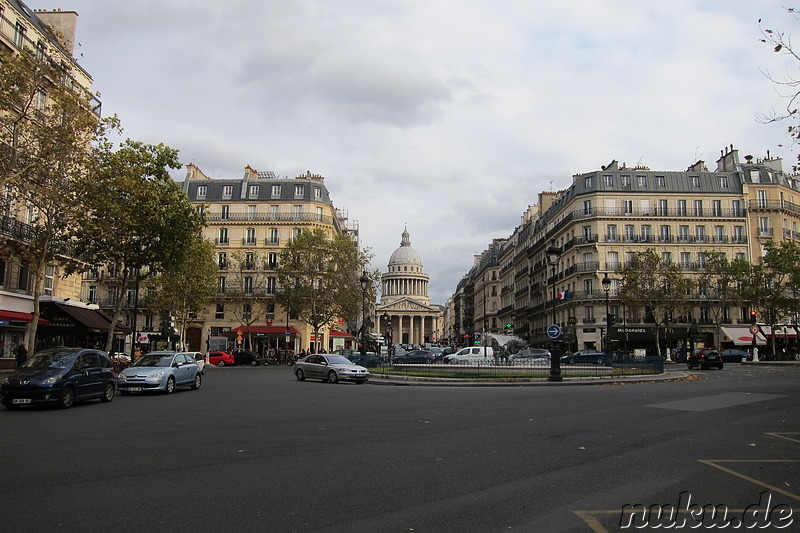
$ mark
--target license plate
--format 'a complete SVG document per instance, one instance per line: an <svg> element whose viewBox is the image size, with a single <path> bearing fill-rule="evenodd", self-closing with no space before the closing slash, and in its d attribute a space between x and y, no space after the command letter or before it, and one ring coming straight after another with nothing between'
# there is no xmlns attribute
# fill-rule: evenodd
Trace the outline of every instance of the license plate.
<svg viewBox="0 0 800 533"><path fill-rule="evenodd" d="M14 399L12 400L12 404L30 404L32 400L28 398L23 398L21 399Z"/></svg>
<svg viewBox="0 0 800 533"><path fill-rule="evenodd" d="M142 390L142 388L140 387L129 387L128 390L132 392L137 392Z"/></svg>

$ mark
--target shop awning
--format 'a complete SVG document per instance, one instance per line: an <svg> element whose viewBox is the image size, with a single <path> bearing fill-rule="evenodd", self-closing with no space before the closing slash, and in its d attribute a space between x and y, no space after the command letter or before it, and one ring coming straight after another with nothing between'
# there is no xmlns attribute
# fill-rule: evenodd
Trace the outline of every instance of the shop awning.
<svg viewBox="0 0 800 533"><path fill-rule="evenodd" d="M787 326L775 326L775 336L778 338L794 338L798 335L796 331L793 327ZM767 337L772 336L772 330L771 326L760 326L761 332Z"/></svg>
<svg viewBox="0 0 800 533"><path fill-rule="evenodd" d="M48 325L52 327L67 328L79 326L85 328L90 332L95 333L107 333L111 325L111 319L98 310L89 308L55 302L42 303L43 313L47 315L50 322ZM115 333L130 334L130 328L121 324L116 324Z"/></svg>
<svg viewBox="0 0 800 533"><path fill-rule="evenodd" d="M330 337L339 338L354 338L354 336L348 333L336 330L332 330L328 333Z"/></svg>
<svg viewBox="0 0 800 533"><path fill-rule="evenodd" d="M247 333L261 335L272 335L279 336L285 334L287 328L284 326L270 326L254 325L252 326L240 326L225 333L225 335L237 335L240 331L243 335ZM299 331L293 327L289 327L290 333L292 335L300 335Z"/></svg>
<svg viewBox="0 0 800 533"><path fill-rule="evenodd" d="M0 310L0 323L6 322L22 322L31 323L33 319L33 314L31 313L4 310ZM49 324L49 321L40 317L38 323L40 326Z"/></svg>
<svg viewBox="0 0 800 533"><path fill-rule="evenodd" d="M753 337L748 328L742 327L722 327L722 334L721 343L731 342L736 345L742 346L747 345L752 345ZM766 345L766 338L760 333L758 333L756 339L756 345Z"/></svg>

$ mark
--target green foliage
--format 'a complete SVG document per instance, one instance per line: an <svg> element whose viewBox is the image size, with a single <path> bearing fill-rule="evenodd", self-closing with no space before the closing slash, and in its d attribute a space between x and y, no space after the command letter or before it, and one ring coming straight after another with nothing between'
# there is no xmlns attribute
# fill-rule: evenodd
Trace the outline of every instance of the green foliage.
<svg viewBox="0 0 800 533"><path fill-rule="evenodd" d="M302 233L285 246L281 253L277 273L278 283L281 289L277 296L278 302L313 328L316 333L339 317L351 320L359 316L362 304L362 291L359 281L360 276L370 257L366 251L360 251L346 235L338 235L331 240L321 229L312 229ZM367 294L369 301L374 302L375 287L373 274Z"/></svg>
<svg viewBox="0 0 800 533"><path fill-rule="evenodd" d="M117 274L115 322L120 320L124 292L133 278L141 280L152 274L178 269L191 249L205 223L204 216L198 213L175 182L169 177L168 168L180 168L176 151L162 144L151 145L127 139L116 151L106 144L98 151L96 171L80 181L81 193L85 199L86 207L72 236L76 247L79 251ZM106 348L110 349L113 337L110 331Z"/></svg>
<svg viewBox="0 0 800 533"><path fill-rule="evenodd" d="M43 290L45 267L60 262L70 251L69 233L83 207L84 198L76 184L92 168L92 143L101 139L107 128L116 126L116 119L99 120L91 111L88 94L79 87L67 87L61 83L62 73L49 62L41 61L31 54L24 53L0 58L0 187L33 215L34 230L26 239L13 242L15 255L21 263L27 266L32 274L34 320L29 332L28 344L34 347L39 311L39 298Z"/></svg>
<svg viewBox="0 0 800 533"><path fill-rule="evenodd" d="M177 328L181 336L181 344L185 345L185 330L192 320L190 316L198 314L205 310L216 288L217 280L217 267L214 261L214 244L197 236L187 247L187 252L181 256L180 260L173 263L170 268L159 273L148 283L149 291L144 302L146 306L159 311L169 311L175 319Z"/></svg>
<svg viewBox="0 0 800 533"><path fill-rule="evenodd" d="M636 252L630 262L617 271L620 275L620 298L628 309L642 312L653 321L656 326L669 323L669 317L677 315L688 310L687 295L694 288L694 281L685 275L677 264L663 262L654 248L641 252ZM656 328L656 344L660 354L660 346L658 342L658 328Z"/></svg>

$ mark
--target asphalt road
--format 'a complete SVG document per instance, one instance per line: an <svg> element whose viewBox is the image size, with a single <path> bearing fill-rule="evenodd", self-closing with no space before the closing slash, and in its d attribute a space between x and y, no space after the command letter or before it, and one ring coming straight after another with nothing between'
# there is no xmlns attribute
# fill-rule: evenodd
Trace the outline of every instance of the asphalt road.
<svg viewBox="0 0 800 533"><path fill-rule="evenodd" d="M119 396L108 405L93 400L68 410L28 409L0 412L0 532L73 531L501 531L619 531L625 505L681 505L690 494L691 504L727 506L733 516L771 494L770 506L788 511L793 524L781 531L800 531L800 403L798 399L800 369L729 365L723 370L696 371L698 379L678 382L590 386L548 385L497 387L425 387L296 382L289 367L209 368L200 391L181 390L172 395Z"/></svg>

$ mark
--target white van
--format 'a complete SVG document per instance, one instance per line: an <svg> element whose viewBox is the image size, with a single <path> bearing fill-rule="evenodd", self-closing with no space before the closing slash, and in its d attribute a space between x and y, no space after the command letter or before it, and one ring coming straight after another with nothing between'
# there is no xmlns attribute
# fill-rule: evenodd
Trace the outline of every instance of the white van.
<svg viewBox="0 0 800 533"><path fill-rule="evenodd" d="M452 364L460 364L475 365L479 364L486 365L494 365L494 352L492 347L481 347L475 346L461 349L455 353L447 356Z"/></svg>

